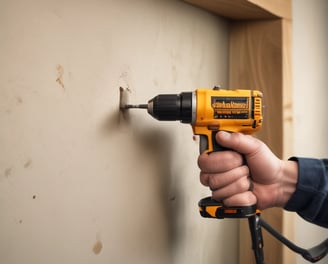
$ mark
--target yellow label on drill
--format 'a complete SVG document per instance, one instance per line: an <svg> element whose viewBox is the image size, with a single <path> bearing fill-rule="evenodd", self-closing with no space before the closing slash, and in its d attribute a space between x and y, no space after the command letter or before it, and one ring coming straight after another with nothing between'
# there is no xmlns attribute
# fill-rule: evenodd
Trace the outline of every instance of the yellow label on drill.
<svg viewBox="0 0 328 264"><path fill-rule="evenodd" d="M248 119L249 117L249 98L245 97L212 97L211 100L211 105L214 111L214 118L217 119Z"/></svg>

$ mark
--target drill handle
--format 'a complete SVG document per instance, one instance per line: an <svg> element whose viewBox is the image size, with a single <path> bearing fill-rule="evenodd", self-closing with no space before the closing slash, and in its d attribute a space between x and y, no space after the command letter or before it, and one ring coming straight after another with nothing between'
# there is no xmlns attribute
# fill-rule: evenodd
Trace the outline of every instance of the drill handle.
<svg viewBox="0 0 328 264"><path fill-rule="evenodd" d="M220 219L225 218L247 218L255 214L261 212L256 208L256 204L246 206L228 207L224 206L223 202L214 200L208 197L202 199L199 203L199 207L200 213L203 217L216 218ZM215 136L218 131L211 131L207 130L206 133L200 134L200 153L204 153L204 152L209 154L213 152L224 151L229 149L222 146L217 143Z"/></svg>

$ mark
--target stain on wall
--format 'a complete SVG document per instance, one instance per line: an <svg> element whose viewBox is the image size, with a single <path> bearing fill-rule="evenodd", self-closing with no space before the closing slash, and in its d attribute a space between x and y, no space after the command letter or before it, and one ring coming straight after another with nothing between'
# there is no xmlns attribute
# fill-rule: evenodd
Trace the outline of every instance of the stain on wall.
<svg viewBox="0 0 328 264"><path fill-rule="evenodd" d="M32 160L29 159L25 161L27 162L24 163L24 168L26 168L26 169L32 166Z"/></svg>
<svg viewBox="0 0 328 264"><path fill-rule="evenodd" d="M11 174L12 172L12 168L6 168L4 171L4 175L7 179Z"/></svg>
<svg viewBox="0 0 328 264"><path fill-rule="evenodd" d="M57 72L57 76L56 81L60 86L61 88L65 90L65 86L63 80L64 70L63 68L59 63L56 68Z"/></svg>
<svg viewBox="0 0 328 264"><path fill-rule="evenodd" d="M198 141L193 138L191 127L177 122L158 122L143 111L132 111L123 116L119 110L119 87L129 88L131 102L144 103L159 93L177 93L194 90L198 87L212 87L219 83L224 87L227 83L228 24L225 20L180 1L171 0L109 1L76 1L2 0L0 12L0 29L3 38L0 44L0 144L1 148L0 163L0 263L50 263L158 263L237 263L238 224L234 221L210 221L199 217L197 201L210 193L200 185L197 163ZM93 237L101 229L101 237Z"/></svg>
<svg viewBox="0 0 328 264"><path fill-rule="evenodd" d="M98 240L97 240L94 245L92 249L93 253L96 255L100 254L103 247L102 242Z"/></svg>

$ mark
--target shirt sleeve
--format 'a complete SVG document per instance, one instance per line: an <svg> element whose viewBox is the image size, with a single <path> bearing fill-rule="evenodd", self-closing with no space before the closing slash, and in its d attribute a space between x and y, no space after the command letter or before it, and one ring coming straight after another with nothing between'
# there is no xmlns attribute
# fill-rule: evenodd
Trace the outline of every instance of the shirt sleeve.
<svg viewBox="0 0 328 264"><path fill-rule="evenodd" d="M298 166L299 172L296 190L287 203L285 207L286 210L296 212L304 219L312 223L328 228L328 159L321 159L301 158L293 157L289 159L298 162Z"/></svg>

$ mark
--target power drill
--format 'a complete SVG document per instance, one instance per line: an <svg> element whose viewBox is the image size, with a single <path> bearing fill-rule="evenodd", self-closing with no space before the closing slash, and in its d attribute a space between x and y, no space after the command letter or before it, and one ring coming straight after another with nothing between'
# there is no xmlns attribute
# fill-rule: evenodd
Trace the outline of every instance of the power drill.
<svg viewBox="0 0 328 264"><path fill-rule="evenodd" d="M231 90L215 87L212 89L198 89L193 92L183 92L179 94L160 94L149 100L147 104L135 105L127 104L123 106L124 109L135 108L142 108L147 109L149 114L160 121L171 121L178 120L182 122L191 124L194 134L200 136L200 153L208 153L225 150L215 140L216 133L220 130L231 132L240 132L246 134L251 134L257 131L261 128L263 119L262 112L262 92L255 90ZM241 218L248 217L256 212L256 205L228 208L224 207L222 202L218 202L208 197L203 199L199 203L199 209L202 216L212 218Z"/></svg>
<svg viewBox="0 0 328 264"><path fill-rule="evenodd" d="M261 128L263 119L262 114L262 92L253 90L229 90L216 87L212 90L208 89L198 89L193 92L184 92L180 94L161 94L156 96L146 104L135 105L127 104L121 107L126 109L133 108L144 108L148 110L148 113L156 119L162 121L173 121L178 120L182 122L191 124L195 135L200 135L200 153L207 152L217 151L221 149L217 144L215 140L215 134L220 130L232 132L241 132L245 134L251 134L257 131Z"/></svg>
<svg viewBox="0 0 328 264"><path fill-rule="evenodd" d="M212 89L198 89L192 92L183 92L179 94L160 94L149 100L147 104L142 104L134 105L121 103L119 107L123 110L133 108L147 109L148 113L156 119L162 121L175 121L179 120L183 123L191 124L194 134L200 136L200 153L208 153L227 150L216 142L215 137L216 133L221 130L232 132L240 132L246 134L251 134L259 130L262 126L263 121L262 106L262 101L263 95L260 91L254 90L231 90L215 87ZM255 205L243 206L225 207L222 202L214 200L210 197L206 197L199 201L199 209L201 216L209 218L215 218L219 219L228 218L248 218L253 250L255 256L256 264L264 264L263 241L261 227L265 228L269 233L292 250L301 255L310 262L315 262L323 258L328 252L328 239L313 248L307 249L300 248L284 237L275 230L260 217L260 212Z"/></svg>

